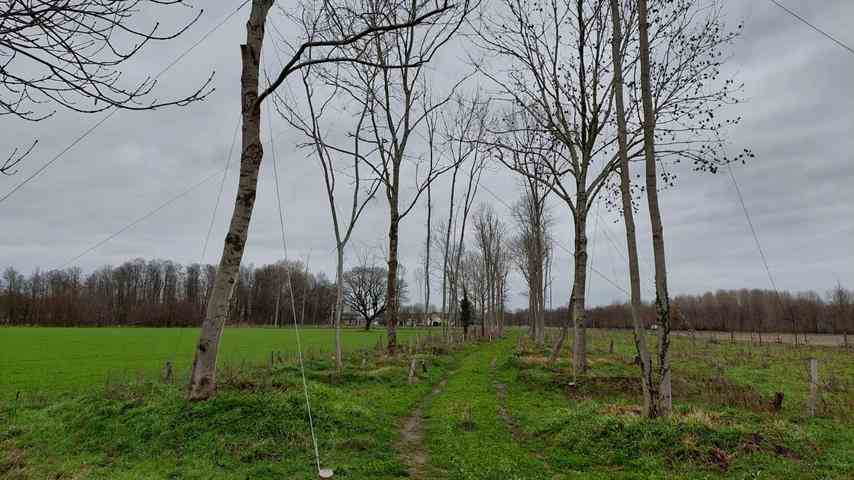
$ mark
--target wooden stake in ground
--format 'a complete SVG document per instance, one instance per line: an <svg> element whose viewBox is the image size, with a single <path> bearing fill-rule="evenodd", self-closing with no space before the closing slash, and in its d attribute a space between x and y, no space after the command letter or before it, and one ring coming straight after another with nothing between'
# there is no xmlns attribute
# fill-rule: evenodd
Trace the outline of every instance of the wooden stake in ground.
<svg viewBox="0 0 854 480"><path fill-rule="evenodd" d="M807 415L811 417L815 416L817 407L818 399L819 380L818 373L818 362L816 358L811 358L808 360L809 370L810 391L807 403Z"/></svg>

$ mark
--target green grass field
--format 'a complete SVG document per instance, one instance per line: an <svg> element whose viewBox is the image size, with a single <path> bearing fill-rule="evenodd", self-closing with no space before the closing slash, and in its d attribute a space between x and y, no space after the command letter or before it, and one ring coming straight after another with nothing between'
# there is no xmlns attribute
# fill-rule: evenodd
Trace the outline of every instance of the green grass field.
<svg viewBox="0 0 854 480"><path fill-rule="evenodd" d="M674 413L670 418L650 420L639 417L640 394L631 336L626 332L590 332L589 373L575 378L566 350L555 365L547 364L548 346L538 346L514 330L505 340L450 347L435 345L418 356L428 363L415 384L408 381L409 356L349 355L342 375L336 375L329 355L317 355L305 364L322 464L335 469L335 479L408 480L458 480L767 479L852 480L854 471L854 350L816 346L758 345L674 338ZM102 480L177 479L317 479L299 368L291 358L269 365L265 357L278 341L264 340L264 330L234 330L229 356L237 361L220 369L218 396L206 402L187 402L183 383L163 384L151 378L129 376L110 384L77 382L78 392L55 397L23 396L18 402L0 398L0 480L66 478ZM804 415L808 386L805 364L807 358L819 358L822 393L816 418ZM785 395L782 411L772 411L771 400L777 391ZM305 334L323 344L330 332L316 331ZM376 336L364 336L364 346L372 346ZM281 339L290 339L288 331L273 331Z"/></svg>
<svg viewBox="0 0 854 480"><path fill-rule="evenodd" d="M20 328L0 328L0 398L23 392L37 392L45 395L75 391L102 384L112 376L140 376L151 377L161 371L166 361L172 361L178 372L186 371L192 360L198 329L114 328ZM294 353L297 349L295 330L266 328L226 328L223 338L221 357L223 365L265 361L272 351ZM333 329L306 328L300 331L304 353L313 354L333 351ZM372 347L381 339L385 340L385 330L380 328L368 332L348 329L344 331L344 349L351 350ZM398 336L404 342L416 334L417 330L400 328Z"/></svg>

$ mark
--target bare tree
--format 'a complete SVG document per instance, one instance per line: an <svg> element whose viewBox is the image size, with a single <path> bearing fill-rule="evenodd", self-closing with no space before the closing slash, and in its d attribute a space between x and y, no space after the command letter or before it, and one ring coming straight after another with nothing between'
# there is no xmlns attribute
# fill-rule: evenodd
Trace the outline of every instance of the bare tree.
<svg viewBox="0 0 854 480"><path fill-rule="evenodd" d="M651 60L647 0L638 0L638 13L640 60L643 121L643 138L646 179L646 192L651 225L655 272L656 304L659 344L658 357L659 379L657 415L669 416L672 409L670 354L669 348L671 324L670 300L668 288L663 227L658 197L655 126L656 116L653 104L653 97L651 79Z"/></svg>
<svg viewBox="0 0 854 480"><path fill-rule="evenodd" d="M480 43L490 57L502 61L500 69L476 60L478 69L496 85L501 95L525 116L513 110L494 127L492 146L500 152L519 148L505 137L523 128L533 128L537 133L551 137L554 146L545 151L541 142L528 149L545 160L548 175L541 179L571 210L574 226L574 276L570 302L575 333L574 364L577 372L586 370L585 300L588 252L587 225L589 211L597 197L608 185L619 163L613 107L612 66L608 46L611 33L607 0L547 0L536 4L522 0L504 0L486 16L476 30ZM721 162L727 162L722 133L734 120L714 120L716 111L733 100L734 86L730 80L719 81L720 50L738 35L726 32L719 21L717 4L709 7L695 0L657 1L651 47L657 52L654 90L656 126L655 134L665 140L659 158L690 159L698 170L715 171ZM627 149L630 160L643 155L643 123L640 117L639 86L633 81L628 96ZM638 73L636 30L626 35L629 46L622 49L627 77ZM528 157L504 154L499 157L506 165L522 175L532 176L522 163ZM623 6L630 12L623 17L632 18L631 6Z"/></svg>
<svg viewBox="0 0 854 480"><path fill-rule="evenodd" d="M257 190L257 180L263 153L260 132L261 107L265 99L271 95L295 72L309 66L319 66L345 62L381 68L385 71L392 69L406 70L422 65L430 57L415 55L393 64L379 60L383 54L368 47L381 43L384 36L401 30L414 33L424 24L428 30L447 14L454 14L455 6L447 1L422 3L403 17L397 14L397 9L366 0L356 0L339 2L323 1L322 6L336 25L346 25L343 37L339 33L342 29L320 30L318 38L301 42L268 87L259 92L259 70L267 16L273 0L252 0L245 44L241 45L242 72L241 79L242 144L240 179L230 226L224 242L223 251L197 345L190 380L188 397L193 400L207 399L216 392L216 366L221 335L227 318L230 300L237 280Z"/></svg>
<svg viewBox="0 0 854 480"><path fill-rule="evenodd" d="M513 206L512 213L517 232L511 243L512 258L528 286L528 308L530 335L538 343L543 343L545 335L545 314L546 267L552 255L553 248L550 233L552 219L547 209L546 202L550 190L537 181L525 176L523 197Z"/></svg>
<svg viewBox="0 0 854 480"><path fill-rule="evenodd" d="M395 354L397 345L396 329L400 302L398 296L398 248L400 223L413 209L420 197L434 180L450 169L453 165L432 163L426 165L423 158L414 152L414 136L427 126L426 118L447 103L462 80L452 87L450 95L437 100L432 99L427 88L426 72L420 59L430 59L455 36L474 4L469 0L463 0L451 16L444 21L432 23L419 32L416 25L402 29L376 40L374 47L376 58L373 65L368 65L350 79L351 98L367 105L371 127L368 135L378 154L371 167L381 181L389 209L388 252L388 305L386 313L389 354ZM403 2L390 9L388 16L394 21L412 18L423 4ZM412 194L405 196L401 192L407 187L400 180L413 180ZM412 68L393 68L399 64L412 65L417 62Z"/></svg>
<svg viewBox="0 0 854 480"><path fill-rule="evenodd" d="M480 146L486 132L486 123L489 110L489 102L482 100L479 94L475 94L470 100L458 95L454 100L454 107L449 111L443 111L441 119L441 135L446 148L445 153L451 158L452 169L447 221L443 232L436 237L442 241L440 247L443 253L442 266L443 313L447 315L448 325L453 325L460 302L459 270L464 248L463 242L468 218L475 200L481 176L486 164L486 158ZM456 204L456 192L457 180L460 172L467 173L466 187L461 206ZM468 162L468 170L463 168Z"/></svg>
<svg viewBox="0 0 854 480"><path fill-rule="evenodd" d="M509 257L507 253L506 240L506 227L489 205L482 205L475 215L473 227L475 240L480 261L481 277L484 283L485 298L483 304L483 315L487 320L490 330L490 334L503 335L503 326L500 322L501 318L500 312L504 302L504 285ZM482 328L482 335L487 334Z"/></svg>
<svg viewBox="0 0 854 480"><path fill-rule="evenodd" d="M636 236L628 153L626 117L624 99L622 62L624 57L623 52L624 45L621 12L619 0L610 0L610 5L613 34L611 40L613 68L613 84L618 132L618 145L621 203L622 211L626 234L630 287L630 309L632 321L634 342L640 361L644 416L653 417L657 411L654 391L652 366L645 336L646 332L640 314L642 303L640 285L639 263Z"/></svg>
<svg viewBox="0 0 854 480"><path fill-rule="evenodd" d="M365 331L370 330L371 325L378 316L383 315L387 306L386 285L387 271L371 261L368 254L362 254L360 264L352 268L344 274L345 288L344 298L348 306L365 320Z"/></svg>
<svg viewBox="0 0 854 480"><path fill-rule="evenodd" d="M125 82L120 68L151 43L175 39L184 33L197 21L203 10L182 26L165 32L158 22L149 27L143 27L139 18L158 14L158 7L186 6L182 0L159 0L146 3L149 8L142 8L140 0L101 1L97 0L70 0L61 2L25 1L4 1L0 6L0 116L9 115L28 121L40 121L52 116L58 107L82 113L96 113L112 108L128 110L150 110L172 105L182 106L204 98L210 91L211 76L194 92L188 96L162 101L152 96L158 78L149 76L136 83ZM37 146L35 141L25 148L15 148L0 164L0 173L10 175L15 172L15 167Z"/></svg>
<svg viewBox="0 0 854 480"><path fill-rule="evenodd" d="M336 365L339 374L343 369L342 317L344 302L344 252L359 218L379 187L379 181L374 178L363 178L367 155L363 143L363 129L366 125L367 109L365 104L353 115L348 115L346 108L334 108L334 101L342 93L340 78L342 68L351 68L354 64L338 62L319 72L313 72L310 65L302 70L301 81L305 107L295 101L286 99L275 93L275 104L281 115L310 141L301 145L312 150L321 165L336 245L336 302L334 314ZM338 37L344 37L348 33L338 13L324 8L319 11L303 9L303 15L294 21L303 28L303 36L311 41L319 39L324 31L335 30ZM338 146L327 140L330 123L343 123L342 119L352 124L347 133L352 142L352 146ZM335 196L341 175L351 180L347 210L341 213ZM306 53L306 61L310 63L312 59L312 51ZM338 122L334 122L326 116L331 113ZM347 161L348 168L340 164Z"/></svg>

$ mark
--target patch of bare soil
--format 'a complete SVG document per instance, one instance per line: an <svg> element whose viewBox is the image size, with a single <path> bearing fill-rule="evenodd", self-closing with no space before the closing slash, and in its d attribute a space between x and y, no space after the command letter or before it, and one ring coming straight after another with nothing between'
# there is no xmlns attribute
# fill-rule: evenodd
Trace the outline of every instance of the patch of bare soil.
<svg viewBox="0 0 854 480"><path fill-rule="evenodd" d="M447 383L447 379L442 379L432 390L428 396L423 399L413 413L404 420L398 447L403 462L407 467L408 476L413 479L421 479L426 480L430 478L427 469L429 457L424 442L424 406L434 397L439 394Z"/></svg>
<svg viewBox="0 0 854 480"><path fill-rule="evenodd" d="M0 449L5 450L4 454L0 456L0 477L11 479L26 479L25 466L25 452L6 443L0 443Z"/></svg>

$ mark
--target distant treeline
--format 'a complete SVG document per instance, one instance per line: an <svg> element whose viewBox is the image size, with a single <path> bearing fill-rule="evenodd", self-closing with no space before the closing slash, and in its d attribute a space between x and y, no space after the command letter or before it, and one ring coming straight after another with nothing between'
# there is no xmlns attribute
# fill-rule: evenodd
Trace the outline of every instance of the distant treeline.
<svg viewBox="0 0 854 480"><path fill-rule="evenodd" d="M81 326L194 326L200 324L213 283L216 266L196 264L184 266L174 261L134 259L116 267L106 266L86 275L77 267L58 270L36 271L27 277L11 268L5 270L0 281L0 325ZM303 325L328 323L335 298L334 285L321 274L311 274L298 262L281 262L273 265L242 267L230 311L230 324L292 324L295 316ZM293 293L288 282L288 273L292 282Z"/></svg>
<svg viewBox="0 0 854 480"><path fill-rule="evenodd" d="M854 333L854 292L838 286L823 296L814 292L790 293L756 289L720 290L699 295L679 295L672 299L671 305L674 310L674 328L688 330L743 331L749 332ZM616 303L611 305L593 308L588 311L587 325L592 327L609 328L632 328L629 305L625 303ZM567 307L546 311L546 323L551 326L559 326L563 320L570 318ZM642 309L642 319L647 327L651 327L655 319L654 305L646 302ZM512 313L512 323L516 325L527 325L527 311Z"/></svg>
<svg viewBox="0 0 854 480"><path fill-rule="evenodd" d="M172 261L135 259L115 267L105 266L85 275L78 266L61 270L37 271L27 276L7 267L0 279L0 325L83 326L144 326L167 327L200 325L215 273L214 265L191 264L185 266ZM790 293L756 289L720 290L699 295L679 295L672 299L675 329L734 331L823 333L854 333L854 292L838 286L823 296L814 292ZM335 285L322 273L312 274L299 262L280 262L272 265L242 267L230 311L229 324L264 325L291 325L295 317L300 324L315 325L329 324L335 299ZM632 328L628 304L616 303L587 310L587 326L603 328ZM545 311L545 319L548 326L558 326L570 316L567 306ZM526 309L506 314L507 325L528 325L528 314ZM648 328L655 321L654 305L647 303L642 307L642 317ZM288 274L293 284L293 295L288 282Z"/></svg>

